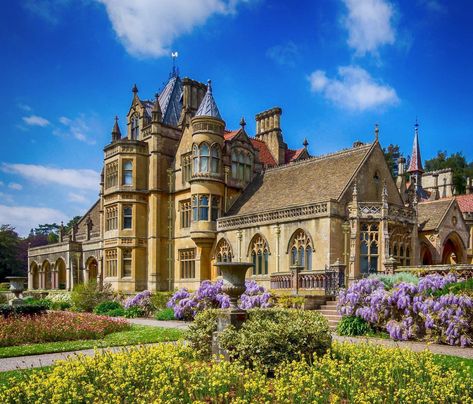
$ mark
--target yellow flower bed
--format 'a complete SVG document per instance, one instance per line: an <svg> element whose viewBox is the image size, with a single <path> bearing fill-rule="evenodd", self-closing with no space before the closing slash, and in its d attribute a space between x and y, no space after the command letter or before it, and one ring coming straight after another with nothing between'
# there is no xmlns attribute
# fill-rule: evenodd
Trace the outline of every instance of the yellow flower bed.
<svg viewBox="0 0 473 404"><path fill-rule="evenodd" d="M281 365L275 371L274 377L270 377L257 370L245 369L239 362L203 362L196 359L190 348L184 346L162 345L149 348L139 348L64 361L49 371L34 373L28 379L12 381L9 386L0 387L1 403L192 403L226 403L329 403L473 403L473 387L471 377L465 368L446 368L434 363L432 353L415 353L405 350L371 346L334 343L331 351L311 364L298 361Z"/></svg>

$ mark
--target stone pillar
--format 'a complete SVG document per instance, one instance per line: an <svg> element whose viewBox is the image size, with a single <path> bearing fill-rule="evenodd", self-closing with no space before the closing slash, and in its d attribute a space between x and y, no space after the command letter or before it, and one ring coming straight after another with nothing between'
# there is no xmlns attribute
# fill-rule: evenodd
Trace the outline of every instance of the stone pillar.
<svg viewBox="0 0 473 404"><path fill-rule="evenodd" d="M242 247L242 232L241 230L237 230L237 234L238 244L237 249L238 247L238 262L242 262L241 245Z"/></svg>
<svg viewBox="0 0 473 404"><path fill-rule="evenodd" d="M358 209L357 190L357 186L356 181L353 190L352 201L349 207L350 233L350 254L349 267L348 282L349 284L358 278L360 273L359 268L359 247L360 243L359 238L359 222Z"/></svg>
<svg viewBox="0 0 473 404"><path fill-rule="evenodd" d="M390 256L384 263L385 273L388 274L394 274L398 264L397 260L392 256Z"/></svg>
<svg viewBox="0 0 473 404"><path fill-rule="evenodd" d="M348 287L345 283L346 273L345 275L346 270L346 266L343 262L342 264L338 258L337 261L334 263L330 265L331 270L335 272L337 275L337 286L338 288L343 287Z"/></svg>
<svg viewBox="0 0 473 404"><path fill-rule="evenodd" d="M33 288L34 282L33 278L33 274L31 270L31 260L28 256L28 264L27 262L28 267L27 271L28 277L28 290L32 290Z"/></svg>
<svg viewBox="0 0 473 404"><path fill-rule="evenodd" d="M103 286L103 257L101 257L98 259L97 278L97 283L101 289Z"/></svg>
<svg viewBox="0 0 473 404"><path fill-rule="evenodd" d="M298 264L300 263L296 262L295 265L290 266L290 270L292 274L292 294L297 295L298 295L299 287L299 281L298 283L299 277L299 273L304 270L304 267Z"/></svg>
<svg viewBox="0 0 473 404"><path fill-rule="evenodd" d="M279 224L275 226L276 242L277 242L276 247L276 254L277 252L276 259L276 272L280 272L280 236L281 230Z"/></svg>

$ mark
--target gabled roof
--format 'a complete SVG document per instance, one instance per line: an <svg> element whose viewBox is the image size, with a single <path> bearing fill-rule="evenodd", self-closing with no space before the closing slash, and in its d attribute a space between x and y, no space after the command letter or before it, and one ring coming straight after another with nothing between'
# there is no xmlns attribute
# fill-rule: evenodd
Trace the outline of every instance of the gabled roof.
<svg viewBox="0 0 473 404"><path fill-rule="evenodd" d="M266 143L260 140L252 138L250 138L250 140L254 148L259 151L259 159L262 164L268 167L273 167L277 165L277 164L268 147Z"/></svg>
<svg viewBox="0 0 473 404"><path fill-rule="evenodd" d="M473 194L468 194L464 195L460 195L456 196L456 199L462 213L467 213L473 212Z"/></svg>
<svg viewBox="0 0 473 404"><path fill-rule="evenodd" d="M231 131L225 131L224 136L224 140L228 141L232 140L235 136L239 134L241 130L241 127L240 129Z"/></svg>
<svg viewBox="0 0 473 404"><path fill-rule="evenodd" d="M197 111L195 116L206 116L213 117L218 119L222 119L212 93L211 81L209 79L206 93Z"/></svg>
<svg viewBox="0 0 473 404"><path fill-rule="evenodd" d="M339 199L360 165L372 150L372 145L368 144L320 157L314 157L269 169L262 174L256 176L233 205L228 214L232 215L249 214L325 201L333 199Z"/></svg>
<svg viewBox="0 0 473 404"><path fill-rule="evenodd" d="M408 172L423 172L422 162L421 158L420 149L418 138L418 125L416 122L415 127L415 132L412 151L410 163L409 167L407 171Z"/></svg>
<svg viewBox="0 0 473 404"><path fill-rule="evenodd" d="M286 150L285 158L285 162L287 163L295 161L297 161L306 149L304 147L296 150L294 150L290 149Z"/></svg>
<svg viewBox="0 0 473 404"><path fill-rule="evenodd" d="M418 204L418 221L421 231L429 231L437 229L441 224L443 220L451 205L455 202L454 198L446 198L433 201L428 201L422 202Z"/></svg>

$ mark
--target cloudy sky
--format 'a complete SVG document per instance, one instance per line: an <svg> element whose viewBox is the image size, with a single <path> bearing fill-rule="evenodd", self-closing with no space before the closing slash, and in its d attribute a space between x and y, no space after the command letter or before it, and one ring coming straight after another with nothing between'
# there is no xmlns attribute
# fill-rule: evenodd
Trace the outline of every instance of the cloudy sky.
<svg viewBox="0 0 473 404"><path fill-rule="evenodd" d="M285 138L291 148L299 147L307 136L311 154L320 154L350 146L354 140L372 141L374 123L379 123L381 144L398 143L406 156L410 153L415 118L419 119L423 158L431 158L438 150L463 151L469 160L473 160L473 52L472 2L468 0L312 0L292 2L280 0L19 0L3 3L0 19L1 84L0 223L11 223L23 235L39 223L66 221L74 215L81 214L96 200L104 146L109 140L114 116L119 114L121 127L132 97L131 88L136 81L142 98L150 98L161 89L171 70L171 51L179 51L178 63L181 74L202 81L212 78L215 98L229 129L236 128L242 114L247 118L249 132L254 132L254 114L276 105L284 108L282 122Z"/></svg>

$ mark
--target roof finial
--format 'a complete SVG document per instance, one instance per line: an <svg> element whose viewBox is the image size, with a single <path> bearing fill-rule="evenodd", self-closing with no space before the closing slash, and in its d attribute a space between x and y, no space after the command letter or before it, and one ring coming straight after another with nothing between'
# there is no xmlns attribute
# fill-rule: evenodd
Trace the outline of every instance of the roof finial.
<svg viewBox="0 0 473 404"><path fill-rule="evenodd" d="M121 132L118 123L118 116L115 116L115 120L114 125L112 131L112 141L120 140L121 138Z"/></svg>
<svg viewBox="0 0 473 404"><path fill-rule="evenodd" d="M211 80L209 78L207 81L207 92L211 94L212 92Z"/></svg>
<svg viewBox="0 0 473 404"><path fill-rule="evenodd" d="M308 138L304 138L303 144L304 148L307 148L309 144L309 143L307 139Z"/></svg>
<svg viewBox="0 0 473 404"><path fill-rule="evenodd" d="M375 125L375 140L378 141L379 139L379 126L377 122Z"/></svg>
<svg viewBox="0 0 473 404"><path fill-rule="evenodd" d="M171 55L173 62L173 64L172 71L170 75L172 77L177 77L179 74L179 70L177 66L176 65L176 59L177 59L179 55L177 51L173 51L172 50Z"/></svg>
<svg viewBox="0 0 473 404"><path fill-rule="evenodd" d="M244 129L246 125L246 122L244 117L243 115L240 121L240 125L242 129Z"/></svg>
<svg viewBox="0 0 473 404"><path fill-rule="evenodd" d="M159 103L159 93L156 93L155 96L155 101L152 110L152 122L160 122L162 119L162 112L161 107Z"/></svg>
<svg viewBox="0 0 473 404"><path fill-rule="evenodd" d="M138 93L138 89L136 83L135 83L132 89L132 92L136 95Z"/></svg>

